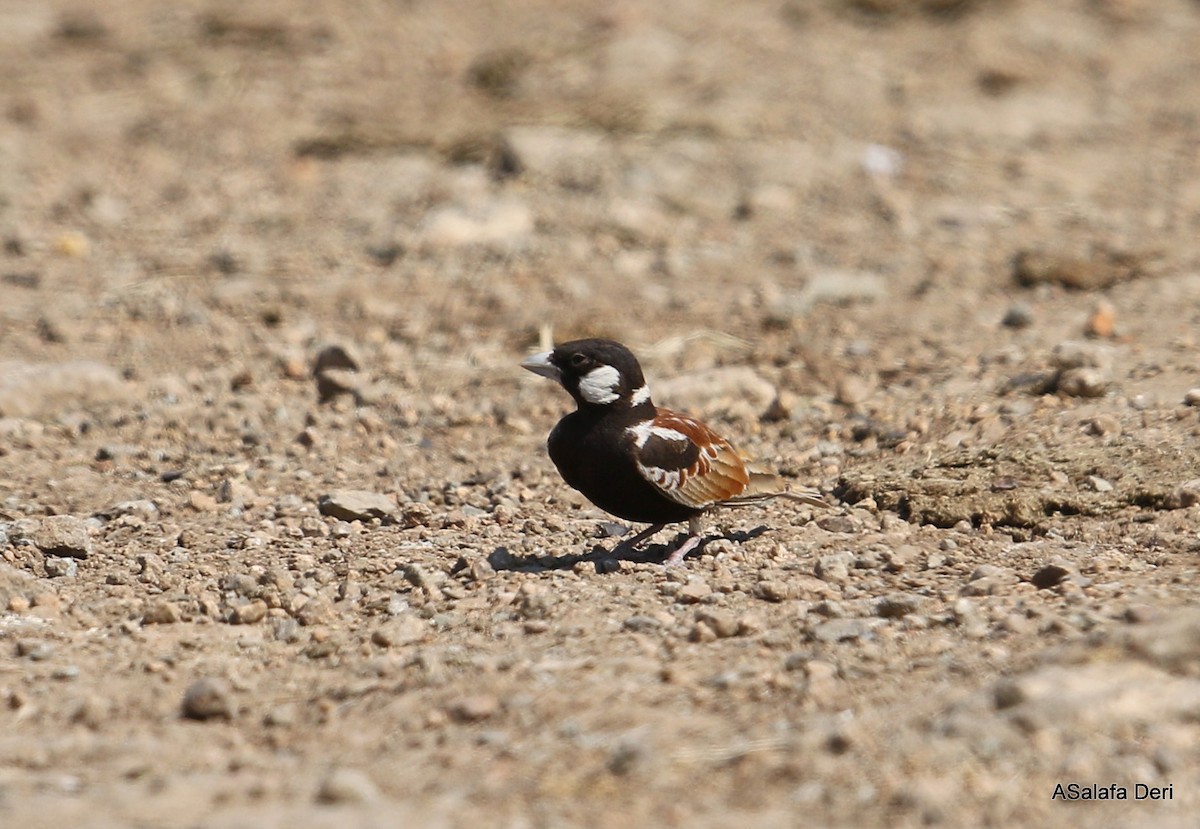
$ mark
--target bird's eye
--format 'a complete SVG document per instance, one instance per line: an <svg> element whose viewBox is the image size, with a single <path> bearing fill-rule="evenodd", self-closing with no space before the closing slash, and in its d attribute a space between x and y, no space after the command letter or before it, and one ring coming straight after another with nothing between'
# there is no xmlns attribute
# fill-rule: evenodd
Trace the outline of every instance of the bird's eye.
<svg viewBox="0 0 1200 829"><path fill-rule="evenodd" d="M579 353L572 354L570 361L572 367L579 368L588 364L589 359L585 354Z"/></svg>

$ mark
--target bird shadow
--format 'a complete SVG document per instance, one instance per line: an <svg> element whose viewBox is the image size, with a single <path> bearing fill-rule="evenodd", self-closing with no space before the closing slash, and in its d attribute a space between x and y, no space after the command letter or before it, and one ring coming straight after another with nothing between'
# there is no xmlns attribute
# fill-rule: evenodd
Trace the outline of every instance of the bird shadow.
<svg viewBox="0 0 1200 829"><path fill-rule="evenodd" d="M635 549L626 542L619 543L611 549L607 549L596 543L588 553L557 556L539 555L522 556L514 554L500 546L488 556L488 562L495 571L542 572L557 570L570 570L580 563L595 563L597 573L605 574L620 571L619 562L642 563L663 563L673 550L688 537L686 533L678 533L669 543L649 544ZM711 541L724 540L741 543L757 538L771 529L765 524L752 529L705 536L686 558L698 557Z"/></svg>

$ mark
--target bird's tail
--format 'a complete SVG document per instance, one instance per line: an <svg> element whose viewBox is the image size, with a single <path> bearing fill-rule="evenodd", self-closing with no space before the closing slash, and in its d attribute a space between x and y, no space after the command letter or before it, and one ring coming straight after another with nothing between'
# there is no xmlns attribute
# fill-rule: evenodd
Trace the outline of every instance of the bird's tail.
<svg viewBox="0 0 1200 829"><path fill-rule="evenodd" d="M776 475L750 470L749 475L749 482L741 494L718 503L723 506L741 506L761 503L779 498L783 498L816 507L831 508L830 504L823 499L818 491L809 489L793 490L787 489L785 483Z"/></svg>

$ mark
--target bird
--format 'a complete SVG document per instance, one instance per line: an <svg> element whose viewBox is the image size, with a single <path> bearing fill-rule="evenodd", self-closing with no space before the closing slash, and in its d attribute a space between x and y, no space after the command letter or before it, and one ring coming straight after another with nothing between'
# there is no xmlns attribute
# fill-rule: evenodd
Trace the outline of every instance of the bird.
<svg viewBox="0 0 1200 829"><path fill-rule="evenodd" d="M669 524L688 521L688 535L663 562L668 566L679 565L701 542L701 517L711 509L754 504L781 497L814 506L829 507L817 491L790 491L776 475L752 469L729 441L692 416L655 405L639 362L629 348L611 339L591 338L563 342L551 350L530 355L520 363L522 368L558 382L578 406L558 422L547 439L548 454L564 481L600 509L626 521L651 525L622 544L634 549Z"/></svg>

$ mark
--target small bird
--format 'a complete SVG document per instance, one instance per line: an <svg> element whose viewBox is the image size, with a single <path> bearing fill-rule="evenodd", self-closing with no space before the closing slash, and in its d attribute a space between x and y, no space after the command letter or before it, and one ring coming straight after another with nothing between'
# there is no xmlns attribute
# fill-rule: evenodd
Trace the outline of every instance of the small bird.
<svg viewBox="0 0 1200 829"><path fill-rule="evenodd" d="M688 521L688 536L664 563L677 566L701 542L700 516L715 507L747 505L782 497L815 506L829 507L816 492L789 492L776 476L751 470L731 444L700 421L681 413L655 406L636 357L626 346L608 339L581 339L557 345L553 350L528 356L520 366L560 383L577 404L577 410L563 417L548 436L548 453L566 483L603 510L625 520L652 525L626 542L633 549L670 523Z"/></svg>

